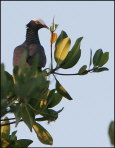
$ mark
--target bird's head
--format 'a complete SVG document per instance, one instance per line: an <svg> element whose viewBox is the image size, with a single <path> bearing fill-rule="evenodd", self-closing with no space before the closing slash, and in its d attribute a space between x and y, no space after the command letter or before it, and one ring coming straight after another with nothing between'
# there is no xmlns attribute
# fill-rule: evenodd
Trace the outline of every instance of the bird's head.
<svg viewBox="0 0 115 148"><path fill-rule="evenodd" d="M27 25L26 24L27 28L32 28L37 30L43 28L45 28L49 29L49 28L42 19L36 18L34 19L32 19Z"/></svg>

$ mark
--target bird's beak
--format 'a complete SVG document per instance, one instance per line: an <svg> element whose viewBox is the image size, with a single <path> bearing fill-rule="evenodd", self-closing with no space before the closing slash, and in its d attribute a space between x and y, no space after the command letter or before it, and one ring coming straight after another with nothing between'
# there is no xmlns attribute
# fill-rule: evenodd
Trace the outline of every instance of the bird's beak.
<svg viewBox="0 0 115 148"><path fill-rule="evenodd" d="M49 31L49 27L45 25L43 27L48 29Z"/></svg>

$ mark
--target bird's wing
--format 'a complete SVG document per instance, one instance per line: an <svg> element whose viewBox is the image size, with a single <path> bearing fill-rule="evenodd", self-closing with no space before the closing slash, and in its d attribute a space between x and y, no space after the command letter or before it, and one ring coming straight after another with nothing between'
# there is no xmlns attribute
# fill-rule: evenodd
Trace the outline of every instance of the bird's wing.
<svg viewBox="0 0 115 148"><path fill-rule="evenodd" d="M46 56L44 50L44 49L41 45L37 44L31 44L29 47L29 54L28 52L29 55L27 59L28 64L31 65L33 64L33 60L36 55L38 55L39 59L39 65L40 67L44 67L46 64Z"/></svg>
<svg viewBox="0 0 115 148"><path fill-rule="evenodd" d="M23 44L19 46L18 46L14 49L13 58L13 66L19 66L20 64L21 58L24 52L28 50L27 49ZM27 64L26 62L25 64Z"/></svg>

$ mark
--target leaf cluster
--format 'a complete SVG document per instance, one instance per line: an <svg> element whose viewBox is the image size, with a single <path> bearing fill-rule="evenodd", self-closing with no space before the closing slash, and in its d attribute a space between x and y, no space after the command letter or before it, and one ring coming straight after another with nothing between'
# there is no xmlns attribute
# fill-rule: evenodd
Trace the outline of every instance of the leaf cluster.
<svg viewBox="0 0 115 148"><path fill-rule="evenodd" d="M27 139L23 139L17 140L17 136L16 135L17 131L15 131L10 134L10 125L5 125L7 126L2 126L1 129L1 146L4 147L27 147L34 141ZM8 124L9 122L8 118L6 117L5 116L5 121L4 121L0 124Z"/></svg>
<svg viewBox="0 0 115 148"><path fill-rule="evenodd" d="M70 51L71 44L71 40L65 31L61 31L60 35L57 38L57 34L55 32L58 26L57 24L54 24L54 19L50 29L51 33L51 37L50 41L51 45L51 52L52 50L52 44L55 43L54 48L55 48L54 53L54 57L56 64L54 70L52 65L51 68L47 68L43 70L38 69L39 63L38 57L34 60L34 64L30 67L25 65L26 57L26 52L22 57L20 65L13 68L13 75L9 74L5 69L4 64L1 64L1 107L2 105L1 114L2 119L6 114L11 113L15 116L14 120L16 121L10 122L9 118L4 118L1 124L2 128L2 133L1 137L2 141L2 147L8 146L12 147L13 146L19 147L17 146L27 147L33 141L26 139L17 140L16 131L14 131L10 136L10 124L15 123L16 128L20 122L24 122L27 126L31 133L33 129L34 130L38 138L43 144L52 145L53 143L53 139L49 132L38 122L46 121L49 123L58 119L58 115L63 109L63 108L57 111L51 108L53 108L59 104L63 98L70 100L72 100L72 98L65 88L59 81L56 77L56 74L63 75L85 75L91 72L100 72L108 70L108 68L102 66L108 62L109 56L108 52L103 53L102 49L98 49L92 57L92 50L90 51L89 70L86 64L83 64L79 70L74 74L65 74L57 73L57 70L62 69L69 69L77 65L80 59L81 55L81 44L83 37L78 38L73 46ZM51 90L49 89L50 83L48 77L51 75L53 75L55 79L55 87ZM51 55L51 62L53 61L52 53ZM46 70L49 69L49 71Z"/></svg>

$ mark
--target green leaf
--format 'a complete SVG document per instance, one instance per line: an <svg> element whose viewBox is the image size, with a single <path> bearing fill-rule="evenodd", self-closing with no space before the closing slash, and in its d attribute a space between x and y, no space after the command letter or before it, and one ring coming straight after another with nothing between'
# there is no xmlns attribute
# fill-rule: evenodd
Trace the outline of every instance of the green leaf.
<svg viewBox="0 0 115 148"><path fill-rule="evenodd" d="M109 52L106 52L102 55L101 59L99 63L99 67L101 67L106 64L109 58Z"/></svg>
<svg viewBox="0 0 115 148"><path fill-rule="evenodd" d="M97 72L108 71L109 69L105 67L100 67L102 68L97 68L92 72Z"/></svg>
<svg viewBox="0 0 115 148"><path fill-rule="evenodd" d="M16 81L15 86L15 91L16 95L20 97L22 102L23 100L23 99L27 102L29 102L29 99L32 98L38 98L38 97L40 98L41 93L43 90L48 88L49 86L49 81L46 80L46 75L43 73L45 72L37 73L36 69L29 69L29 71L26 70L22 75L18 76L16 74L15 81Z"/></svg>
<svg viewBox="0 0 115 148"><path fill-rule="evenodd" d="M1 64L1 99L6 98L7 94L7 79L5 73L5 69L4 64Z"/></svg>
<svg viewBox="0 0 115 148"><path fill-rule="evenodd" d="M8 100L4 98L1 98L1 106L5 106L1 108L1 117L3 117L6 113L7 115L7 110Z"/></svg>
<svg viewBox="0 0 115 148"><path fill-rule="evenodd" d="M16 65L15 67L14 65L13 71L13 75L18 75L19 68L20 67Z"/></svg>
<svg viewBox="0 0 115 148"><path fill-rule="evenodd" d="M92 63L92 49L90 49L90 58L89 67L89 69Z"/></svg>
<svg viewBox="0 0 115 148"><path fill-rule="evenodd" d="M52 94L52 91L51 91L48 97L48 103L49 101L48 108L51 108L59 104L62 99L62 95L58 94L60 93L55 93L55 92L54 90ZM51 101L50 102L50 100L51 100Z"/></svg>
<svg viewBox="0 0 115 148"><path fill-rule="evenodd" d="M115 122L113 121L112 121L109 126L108 132L111 144L115 146L114 136L115 130L114 125L115 127Z"/></svg>
<svg viewBox="0 0 115 148"><path fill-rule="evenodd" d="M26 104L22 103L21 104L21 111L22 119L26 124L29 128L32 133L32 126L35 120L35 116L32 109Z"/></svg>
<svg viewBox="0 0 115 148"><path fill-rule="evenodd" d="M14 145L11 146L13 147L27 147L34 141L27 139L19 139L21 140L17 140Z"/></svg>
<svg viewBox="0 0 115 148"><path fill-rule="evenodd" d="M63 111L64 107L63 108L57 111L57 113L59 113Z"/></svg>
<svg viewBox="0 0 115 148"><path fill-rule="evenodd" d="M57 29L59 25L57 24L55 24L55 31Z"/></svg>
<svg viewBox="0 0 115 148"><path fill-rule="evenodd" d="M80 69L78 73L82 75L82 73L83 75L85 71L86 73L87 65L83 65Z"/></svg>
<svg viewBox="0 0 115 148"><path fill-rule="evenodd" d="M6 82L5 71L5 69L4 64L1 64L1 80L3 80L3 82Z"/></svg>
<svg viewBox="0 0 115 148"><path fill-rule="evenodd" d="M56 80L56 88L57 92L69 100L72 100L71 96L70 96L63 86L60 84L58 80Z"/></svg>
<svg viewBox="0 0 115 148"><path fill-rule="evenodd" d="M81 37L77 39L72 49L71 48L71 52L70 50L67 56L60 67L64 69L67 69L73 67L75 65L76 65L80 58L81 54L80 44L82 39L84 38L82 37Z"/></svg>
<svg viewBox="0 0 115 148"><path fill-rule="evenodd" d="M53 90L48 90L47 101L48 99L48 105L51 103L54 98L55 90L56 89L51 89Z"/></svg>
<svg viewBox="0 0 115 148"><path fill-rule="evenodd" d="M103 53L102 49L98 49L95 53L93 57L93 62L94 66L98 66L103 55Z"/></svg>
<svg viewBox="0 0 115 148"><path fill-rule="evenodd" d="M55 121L58 117L58 112L52 109L45 109L47 110L43 110L45 111L41 113L41 115L47 118L49 122L50 121Z"/></svg>
<svg viewBox="0 0 115 148"><path fill-rule="evenodd" d="M31 98L29 102L29 103L32 107L33 108L35 109L33 110L35 114L37 114L42 111L46 108L47 108L47 102L48 90L42 90L44 91L40 92L39 97L35 98Z"/></svg>
<svg viewBox="0 0 115 148"><path fill-rule="evenodd" d="M1 129L1 134L4 134L9 135L10 133L10 125L5 125L7 126L2 126ZM6 120L1 123L2 124L8 124L9 122L9 120ZM3 118L6 119L8 119L8 117Z"/></svg>
<svg viewBox="0 0 115 148"><path fill-rule="evenodd" d="M65 31L61 31L61 33L58 38L56 42L55 47L56 49L57 44L65 38L68 37L68 36Z"/></svg>
<svg viewBox="0 0 115 148"><path fill-rule="evenodd" d="M32 107L33 108L35 109L33 110L35 114L38 114L40 110L41 112L42 110L42 108L40 108L40 98L39 97L37 98L31 98L29 102L29 103Z"/></svg>
<svg viewBox="0 0 115 148"><path fill-rule="evenodd" d="M53 23L50 27L50 31L53 32L54 30L54 25Z"/></svg>
<svg viewBox="0 0 115 148"><path fill-rule="evenodd" d="M16 104L16 109L14 113L16 120L16 124L15 126L16 128L19 123L21 118L21 109L20 104Z"/></svg>
<svg viewBox="0 0 115 148"><path fill-rule="evenodd" d="M66 37L68 38L65 38L59 42L58 43L56 46L54 56L57 63L57 65L59 65L63 62L67 55L69 51L71 43L70 38Z"/></svg>
<svg viewBox="0 0 115 148"><path fill-rule="evenodd" d="M39 64L40 58L39 52L38 54L37 52L33 59L32 63L33 67L37 67L35 68L40 67L40 62Z"/></svg>
<svg viewBox="0 0 115 148"><path fill-rule="evenodd" d="M16 131L12 132L12 133L10 137L10 140L13 142L17 140L17 136L16 135L17 131Z"/></svg>
<svg viewBox="0 0 115 148"><path fill-rule="evenodd" d="M13 81L13 78L11 74L10 74L6 71L5 70L5 74L8 80Z"/></svg>
<svg viewBox="0 0 115 148"><path fill-rule="evenodd" d="M35 131L39 140L44 144L51 145L53 144L53 139L47 130L38 123L34 123L36 124L33 124L33 128Z"/></svg>
<svg viewBox="0 0 115 148"><path fill-rule="evenodd" d="M44 118L48 120L48 122L50 122L55 121L58 117L58 113L59 115L60 111L61 113L64 108L63 106L63 108L57 111L56 111L52 109L48 109L44 110L45 111L40 114L44 117L42 118Z"/></svg>
<svg viewBox="0 0 115 148"><path fill-rule="evenodd" d="M12 75L11 75L6 71L4 71L4 73L6 77L7 83L6 88L7 86L6 90L7 88L7 94L6 98L11 98L9 97L14 96L15 92L14 91L14 84Z"/></svg>

